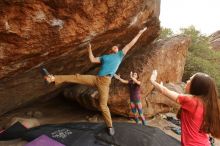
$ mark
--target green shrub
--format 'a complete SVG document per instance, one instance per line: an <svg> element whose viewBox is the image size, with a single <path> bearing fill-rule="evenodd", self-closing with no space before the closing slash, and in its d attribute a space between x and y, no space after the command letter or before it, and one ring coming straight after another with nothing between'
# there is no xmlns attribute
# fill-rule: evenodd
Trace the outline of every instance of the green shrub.
<svg viewBox="0 0 220 146"><path fill-rule="evenodd" d="M192 41L188 51L189 51L187 57L185 68L184 67L183 81L185 81L192 75L197 72L201 72L209 74L209 75L215 79L219 92L220 90L220 53L216 52L215 51L210 49L211 47L209 43L209 37L202 34L192 26L191 26L188 28L181 29L182 34L186 35L190 37Z"/></svg>
<svg viewBox="0 0 220 146"><path fill-rule="evenodd" d="M215 79L219 92L220 90L220 74L219 69L220 71L219 63L213 62L209 60L207 60L201 57L195 56L193 53L189 52L187 56L185 68L184 67L183 81L185 81L189 79L194 73L199 72L207 73L208 74Z"/></svg>
<svg viewBox="0 0 220 146"><path fill-rule="evenodd" d="M160 30L160 37L159 35L158 39L162 39L170 37L173 35L173 31L169 28L163 28L163 26Z"/></svg>

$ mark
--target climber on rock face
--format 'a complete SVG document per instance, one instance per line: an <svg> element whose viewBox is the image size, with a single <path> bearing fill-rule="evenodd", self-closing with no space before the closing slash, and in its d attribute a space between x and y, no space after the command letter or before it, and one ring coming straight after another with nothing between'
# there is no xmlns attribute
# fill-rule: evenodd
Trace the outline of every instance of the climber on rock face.
<svg viewBox="0 0 220 146"><path fill-rule="evenodd" d="M147 28L146 27L139 31L139 32L133 39L133 40L126 45L122 50L119 50L118 46L113 46L111 50L113 53L107 55L103 55L99 57L94 57L93 53L92 52L91 45L89 42L88 50L89 54L89 58L92 63L96 63L101 64L101 67L98 73L98 75L82 75L78 74L74 75L53 75L49 74L45 68L42 71L44 78L47 83L55 83L55 85L58 85L65 82L82 84L85 85L96 87L99 93L99 106L104 118L104 120L107 126L108 134L112 136L115 132L112 123L111 115L109 109L107 105L109 93L109 88L111 81L111 79L117 70L123 58L132 47L137 41L142 34Z"/></svg>

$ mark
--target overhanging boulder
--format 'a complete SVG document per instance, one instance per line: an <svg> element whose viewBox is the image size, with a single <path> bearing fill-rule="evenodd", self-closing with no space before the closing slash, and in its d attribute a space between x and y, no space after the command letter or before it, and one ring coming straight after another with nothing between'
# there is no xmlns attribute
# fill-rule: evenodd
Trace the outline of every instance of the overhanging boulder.
<svg viewBox="0 0 220 146"><path fill-rule="evenodd" d="M35 103L39 100L51 98L59 94L62 88L47 88L45 85L39 72L39 67L43 65L47 67L49 71L55 74L87 73L97 66L89 62L86 44L90 41L95 55L98 56L108 51L111 46L117 44L126 45L137 34L139 30L147 25L148 29L137 44L132 50L138 49L140 45L146 45L153 41L159 34L160 26L159 20L160 0L140 0L118 1L110 0L104 1L82 0L78 1L62 0L10 0L1 0L0 3L0 90L0 115L14 109L28 104Z"/></svg>

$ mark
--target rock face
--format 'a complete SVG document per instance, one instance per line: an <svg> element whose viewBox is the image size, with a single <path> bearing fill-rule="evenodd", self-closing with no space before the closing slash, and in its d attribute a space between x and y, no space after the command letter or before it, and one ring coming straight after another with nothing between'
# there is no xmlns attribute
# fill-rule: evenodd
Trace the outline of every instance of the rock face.
<svg viewBox="0 0 220 146"><path fill-rule="evenodd" d="M106 52L113 45L118 44L125 45L137 34L139 30L146 26L149 28L143 35L139 42L133 48L134 52L142 46L146 46L158 36L160 27L159 20L160 0L124 0L122 1L110 0L103 1L83 0L78 1L70 0L1 0L0 2L0 93L0 115L14 109L27 104L33 103L40 99L45 99L58 95L63 88L50 88L46 87L39 72L39 67L43 65L47 67L49 71L55 74L62 74L85 73L95 70L95 65L89 62L86 46L87 42L90 41L95 55L98 56ZM120 100L115 100L118 105ZM150 48L145 50L151 50Z"/></svg>
<svg viewBox="0 0 220 146"><path fill-rule="evenodd" d="M218 31L214 33L210 36L210 43L213 50L220 51L220 31Z"/></svg>
<svg viewBox="0 0 220 146"><path fill-rule="evenodd" d="M177 106L169 100L161 95L157 93L156 97L152 92L153 87L149 81L149 79L153 69L158 69L158 82L162 81L165 83L174 82L181 83L181 81L184 69L187 52L190 42L189 38L182 36L177 36L164 40L159 40L152 44L147 47L143 46L138 49L133 51L131 56L128 56L121 65L118 71L122 78L129 79L130 70L139 74L141 82L141 90L142 102L145 112L146 116L151 116L156 114L160 112L164 112L169 110L173 105ZM130 115L129 94L127 85L125 85L114 79L113 78L110 91L109 106L112 113L128 116ZM75 100L85 107L91 109L98 109L98 95L96 90L81 85L77 85L77 86L66 89L64 93L66 97ZM174 87L174 85L169 88ZM152 99L152 97L157 99Z"/></svg>

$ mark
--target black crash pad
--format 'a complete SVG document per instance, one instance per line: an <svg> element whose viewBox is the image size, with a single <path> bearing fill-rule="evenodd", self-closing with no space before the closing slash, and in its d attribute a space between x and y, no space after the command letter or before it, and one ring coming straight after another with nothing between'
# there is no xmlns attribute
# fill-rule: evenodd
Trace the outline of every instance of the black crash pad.
<svg viewBox="0 0 220 146"><path fill-rule="evenodd" d="M65 144L67 146L180 146L180 142L172 137L166 134L158 128L148 126L138 125L130 123L113 123L116 132L114 136L109 136L106 132L105 124L101 123L88 123L84 122L82 123L71 123L63 124L49 125L45 125L37 127L30 129L24 134L23 139L30 141L44 134L56 140L61 143Z"/></svg>
<svg viewBox="0 0 220 146"><path fill-rule="evenodd" d="M27 128L24 127L20 122L16 122L16 123L12 125L12 126L8 128L4 131L0 133L0 141L5 141L14 139L19 138L26 132Z"/></svg>

